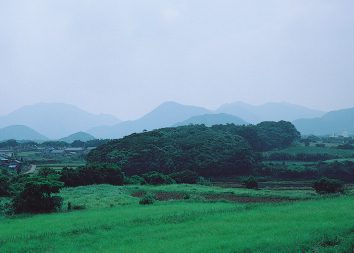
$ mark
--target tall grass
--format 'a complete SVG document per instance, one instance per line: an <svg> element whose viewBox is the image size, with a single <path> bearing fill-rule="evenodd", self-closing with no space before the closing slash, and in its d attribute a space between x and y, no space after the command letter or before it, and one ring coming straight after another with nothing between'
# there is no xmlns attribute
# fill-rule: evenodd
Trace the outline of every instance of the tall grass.
<svg viewBox="0 0 354 253"><path fill-rule="evenodd" d="M82 211L0 220L0 252L140 252L244 252L351 252L354 226L354 198L350 196L339 197L282 204L268 204L246 205L227 203L179 202L162 202L149 206L130 205L111 208L86 210Z"/></svg>

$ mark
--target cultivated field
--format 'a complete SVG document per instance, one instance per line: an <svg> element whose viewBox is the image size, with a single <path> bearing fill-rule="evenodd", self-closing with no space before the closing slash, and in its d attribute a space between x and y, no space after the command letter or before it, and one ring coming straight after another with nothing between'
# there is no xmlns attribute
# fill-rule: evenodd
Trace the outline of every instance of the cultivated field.
<svg viewBox="0 0 354 253"><path fill-rule="evenodd" d="M3 218L0 223L0 252L7 252L155 252L302 252L352 252L354 240L354 199L352 190L348 188L346 196L319 197L311 190L254 190L193 185L143 186L120 186L98 185L63 189L60 194L64 199L64 206L61 213L31 216L20 216L13 219ZM152 193L160 200L149 206L138 205L140 198L147 193ZM84 209L69 212L65 210L69 201L75 209Z"/></svg>

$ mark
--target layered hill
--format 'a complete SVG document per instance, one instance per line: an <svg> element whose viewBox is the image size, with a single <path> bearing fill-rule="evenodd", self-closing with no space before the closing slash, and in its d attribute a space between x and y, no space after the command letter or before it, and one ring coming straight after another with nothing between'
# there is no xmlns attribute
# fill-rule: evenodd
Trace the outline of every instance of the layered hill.
<svg viewBox="0 0 354 253"><path fill-rule="evenodd" d="M211 176L240 175L249 173L256 161L256 151L264 151L273 149L286 147L290 145L299 138L299 134L290 122L281 121L279 122L264 122L258 125L238 126L233 124L223 125L216 125L212 127L207 127L203 125L192 125L159 129L136 134L132 134L121 139L113 140L98 147L89 153L87 159L89 163L113 163L118 165L128 175L139 175L153 171L158 171L167 174L187 170L195 171L198 175Z"/></svg>
<svg viewBox="0 0 354 253"><path fill-rule="evenodd" d="M354 134L354 108L345 109L329 112L321 117L310 119L303 119L295 120L293 123L300 132L305 135L310 134L318 135L341 134L345 132L349 134Z"/></svg>
<svg viewBox="0 0 354 253"><path fill-rule="evenodd" d="M113 125L121 121L113 116L104 114L96 115L82 110L75 106L61 103L40 103L35 105L25 106L5 116L0 116L0 127L4 127L12 125L24 125L31 128L52 139L58 139L64 136L67 136L73 133L81 131L102 125Z"/></svg>
<svg viewBox="0 0 354 253"><path fill-rule="evenodd" d="M47 140L49 139L45 136L30 128L26 126L20 125L12 125L14 126L10 126L3 128L0 129L0 141L8 140L12 139L17 140L33 140L42 141Z"/></svg>
<svg viewBox="0 0 354 253"><path fill-rule="evenodd" d="M173 102L167 102L162 104L152 111L141 118L133 121L128 121L124 122L111 126L103 126L94 128L88 131L91 134L99 138L120 138L129 134L137 132L141 132L145 130L151 130L170 126L194 116L210 113L207 109L201 107L185 105Z"/></svg>
<svg viewBox="0 0 354 253"><path fill-rule="evenodd" d="M96 139L95 137L85 132L79 132L72 134L66 137L60 139L60 141L65 141L63 142L71 143L78 140L84 142L90 141Z"/></svg>
<svg viewBox="0 0 354 253"><path fill-rule="evenodd" d="M282 120L289 121L293 121L302 118L311 118L323 116L324 112L307 108L307 107L296 105L288 103L268 103L261 105L251 105L246 103L240 102L236 102L234 103L224 104L217 109L216 112L221 113L225 113L237 116L248 122L253 124L258 123L264 121L278 121Z"/></svg>
<svg viewBox="0 0 354 253"><path fill-rule="evenodd" d="M222 113L216 113L214 114L206 114L195 116L192 117L184 121L178 123L173 126L193 125L202 124L206 126L210 126L222 124L221 125L229 124L242 125L247 125L248 123L242 119L236 116L228 114Z"/></svg>

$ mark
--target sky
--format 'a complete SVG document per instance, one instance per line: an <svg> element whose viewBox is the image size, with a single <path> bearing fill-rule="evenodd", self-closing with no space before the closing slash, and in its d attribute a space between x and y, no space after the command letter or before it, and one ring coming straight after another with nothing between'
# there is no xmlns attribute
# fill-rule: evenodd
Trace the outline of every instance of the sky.
<svg viewBox="0 0 354 253"><path fill-rule="evenodd" d="M326 111L354 106L354 0L179 0L25 0L0 0L0 115L8 113L22 106L42 102L59 102L73 104L92 113L109 113L126 120L139 117L165 101L172 101L214 109L222 104L237 101L242 101L252 104L284 101Z"/></svg>

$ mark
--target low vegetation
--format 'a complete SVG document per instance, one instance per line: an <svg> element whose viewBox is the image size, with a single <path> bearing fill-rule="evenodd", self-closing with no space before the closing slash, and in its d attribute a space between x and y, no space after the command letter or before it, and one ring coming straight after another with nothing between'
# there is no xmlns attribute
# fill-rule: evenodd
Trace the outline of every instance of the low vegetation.
<svg viewBox="0 0 354 253"><path fill-rule="evenodd" d="M230 252L352 252L354 248L353 240L354 174L353 151L346 145L340 146L325 138L309 137L304 141L293 126L286 122L265 122L257 125L241 126L230 125L207 127L201 125L162 129L131 135L119 140L105 141L88 155L86 165L79 160L85 158L84 154L64 156L56 163L41 163L30 173L2 170L0 176L0 252L177 252ZM39 160L42 153L20 150L25 162ZM82 146L86 143L73 141L72 145ZM61 141L42 145L62 145Z"/></svg>

